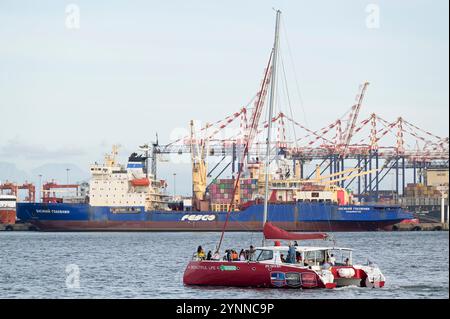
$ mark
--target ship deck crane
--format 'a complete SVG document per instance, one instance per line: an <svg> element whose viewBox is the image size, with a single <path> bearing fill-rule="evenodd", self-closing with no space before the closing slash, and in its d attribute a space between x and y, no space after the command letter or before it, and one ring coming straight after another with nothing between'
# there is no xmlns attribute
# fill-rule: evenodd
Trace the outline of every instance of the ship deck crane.
<svg viewBox="0 0 450 319"><path fill-rule="evenodd" d="M191 142L192 177L193 197L193 204L195 209L201 210L202 202L204 199L206 192L207 174L207 170L206 157L208 146L207 148L208 143L207 139L203 139L195 144ZM191 141L196 141L195 136L194 122L192 121L190 122L191 132ZM207 131L205 129L205 136Z"/></svg>

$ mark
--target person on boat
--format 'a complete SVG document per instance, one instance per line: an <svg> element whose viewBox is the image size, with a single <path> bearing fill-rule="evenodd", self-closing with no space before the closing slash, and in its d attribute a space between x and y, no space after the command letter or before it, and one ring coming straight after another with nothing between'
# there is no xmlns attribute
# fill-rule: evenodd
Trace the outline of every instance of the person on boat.
<svg viewBox="0 0 450 319"><path fill-rule="evenodd" d="M249 260L252 260L254 256L256 251L253 246L254 245L250 245L250 247L248 257Z"/></svg>
<svg viewBox="0 0 450 319"><path fill-rule="evenodd" d="M350 266L350 262L349 258L346 258L344 262L346 266Z"/></svg>
<svg viewBox="0 0 450 319"><path fill-rule="evenodd" d="M296 254L296 261L297 263L301 263L302 262L302 258L301 253L297 251Z"/></svg>
<svg viewBox="0 0 450 319"><path fill-rule="evenodd" d="M296 260L296 250L294 245L290 242L289 244L289 248L288 252L287 261L289 263L295 264Z"/></svg>
<svg viewBox="0 0 450 319"><path fill-rule="evenodd" d="M249 260L249 251L247 248L244 252L245 256L245 260Z"/></svg>
<svg viewBox="0 0 450 319"><path fill-rule="evenodd" d="M212 252L210 251L209 250L206 258L206 260L211 260L212 258Z"/></svg>
<svg viewBox="0 0 450 319"><path fill-rule="evenodd" d="M336 259L334 256L334 254L331 254L329 260L330 264L333 266L335 265Z"/></svg>
<svg viewBox="0 0 450 319"><path fill-rule="evenodd" d="M328 261L325 261L322 265L323 269L327 270L330 269L331 265L332 264L328 263Z"/></svg>
<svg viewBox="0 0 450 319"><path fill-rule="evenodd" d="M298 245L297 241L294 241L294 246L297 247L298 247Z"/></svg>
<svg viewBox="0 0 450 319"><path fill-rule="evenodd" d="M217 250L217 253L216 251L212 257L212 260L220 260L220 254Z"/></svg>
<svg viewBox="0 0 450 319"><path fill-rule="evenodd" d="M239 256L239 260L241 261L245 261L246 259L245 253L244 250L245 249L241 249Z"/></svg>
<svg viewBox="0 0 450 319"><path fill-rule="evenodd" d="M239 260L239 256L236 250L233 250L232 253L232 259L233 261L237 261Z"/></svg>
<svg viewBox="0 0 450 319"><path fill-rule="evenodd" d="M226 253L223 259L223 260L230 261L231 261L231 250L228 249L224 252Z"/></svg>
<svg viewBox="0 0 450 319"><path fill-rule="evenodd" d="M286 263L286 257L285 259L284 254L280 254L280 258L283 263Z"/></svg>
<svg viewBox="0 0 450 319"><path fill-rule="evenodd" d="M197 253L197 258L201 259L199 260L204 260L205 258L205 253L202 247L203 246L198 246Z"/></svg>

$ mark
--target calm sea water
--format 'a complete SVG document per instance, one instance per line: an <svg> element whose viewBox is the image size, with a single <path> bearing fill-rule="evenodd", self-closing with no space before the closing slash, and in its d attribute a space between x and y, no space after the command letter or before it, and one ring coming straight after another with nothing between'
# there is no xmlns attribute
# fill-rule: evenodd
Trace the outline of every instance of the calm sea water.
<svg viewBox="0 0 450 319"><path fill-rule="evenodd" d="M215 288L188 287L183 285L182 276L187 263L198 245L202 245L206 250L214 248L219 238L219 233L50 233L28 232L0 232L0 298L390 298L449 298L449 232L396 232L334 233L338 246L354 248L354 262L366 262L367 258L377 263L387 278L386 288L381 289L370 289L349 287L332 290L294 290ZM260 233L226 233L224 248L245 248L252 244L258 245L261 240ZM79 288L76 278L79 270Z"/></svg>

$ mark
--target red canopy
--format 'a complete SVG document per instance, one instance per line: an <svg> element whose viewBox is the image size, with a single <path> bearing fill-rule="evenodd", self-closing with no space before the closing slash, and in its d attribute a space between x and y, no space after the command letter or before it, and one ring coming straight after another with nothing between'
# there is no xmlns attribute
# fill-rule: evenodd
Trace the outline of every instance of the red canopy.
<svg viewBox="0 0 450 319"><path fill-rule="evenodd" d="M287 240L303 240L320 239L324 239L329 236L325 233L291 233L279 228L268 222L266 222L264 226L264 235L266 239L271 239L276 240L274 239Z"/></svg>

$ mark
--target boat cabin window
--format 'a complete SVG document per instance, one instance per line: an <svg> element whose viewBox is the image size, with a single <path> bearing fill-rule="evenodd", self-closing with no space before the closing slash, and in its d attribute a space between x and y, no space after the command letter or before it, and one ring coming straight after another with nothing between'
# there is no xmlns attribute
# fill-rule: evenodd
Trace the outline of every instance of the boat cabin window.
<svg viewBox="0 0 450 319"><path fill-rule="evenodd" d="M319 250L315 251L308 251L304 253L304 256L303 263L308 266L317 265L322 265L325 261L325 251Z"/></svg>
<svg viewBox="0 0 450 319"><path fill-rule="evenodd" d="M273 258L273 251L271 250L265 250L257 249L254 255L252 255L251 261L261 261L272 260Z"/></svg>
<svg viewBox="0 0 450 319"><path fill-rule="evenodd" d="M328 253L329 258L333 257L336 266L345 266L352 265L352 252L348 250L329 250Z"/></svg>

